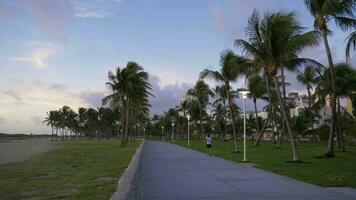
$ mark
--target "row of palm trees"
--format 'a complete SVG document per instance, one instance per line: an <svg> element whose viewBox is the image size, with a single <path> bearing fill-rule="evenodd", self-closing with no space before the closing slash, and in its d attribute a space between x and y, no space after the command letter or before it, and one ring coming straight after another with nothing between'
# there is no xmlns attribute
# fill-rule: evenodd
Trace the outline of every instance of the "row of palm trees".
<svg viewBox="0 0 356 200"><path fill-rule="evenodd" d="M256 10L252 13L245 31L247 39L236 39L233 45L242 51L242 57L231 51L227 51L222 54L220 61L220 70L216 71L206 69L200 73L200 78L193 89L188 91L186 95L190 98L191 106L196 105L199 115L201 135L204 131L204 116L203 111L213 94L203 79L215 80L219 87L215 90L216 97L221 103L215 102L213 112L227 111L230 118L236 152L238 148L236 129L236 119L238 108L235 103L236 91L232 90L232 84L243 76L247 81L255 106L256 119L258 119L256 105L256 99L261 98L266 98L268 102L268 117L260 128L259 120L256 120L256 127L259 134L256 142L256 146L268 124L278 124L281 120L281 134L287 133L293 154L292 159L296 162L300 161L298 147L296 141L296 131L293 126L289 110L289 103L286 96L286 87L287 83L285 75L286 71L298 71L298 80L307 86L309 102L308 109L304 112L308 116L311 129L316 113L314 106L329 103L331 110L329 141L325 156L334 157L334 140L335 136L343 142L342 135L337 129L341 129L340 123L341 119L339 97L350 96L355 89L355 84L348 85L348 87L342 88L343 81L350 83L354 80L354 70L346 64L335 65L332 56L328 40L331 33L330 24L333 20L342 31L354 30L356 26L356 20L354 14L356 6L356 1L352 0L304 0L305 5L315 20L314 25L314 30L306 32L296 19L294 12L266 12L262 17ZM301 53L308 47L316 47L323 42L328 60L328 67L324 66L313 59L300 57ZM346 54L347 60L349 60L351 47L356 48L356 35L354 31L347 39ZM343 77L339 81L336 73L349 71L349 81ZM312 95L312 87L317 83L315 94ZM216 119L220 118L219 114L215 114ZM228 106L224 107L227 101Z"/></svg>
<svg viewBox="0 0 356 200"><path fill-rule="evenodd" d="M105 107L101 107L97 109L80 107L77 112L68 106L64 106L58 110L54 110L47 112L47 115L44 121L51 129L52 137L52 141L59 139L56 137L61 136L61 140L66 140L69 136L72 140L72 138L77 137L81 139L83 137L91 138L96 137L97 139L105 137L111 137L117 135L118 126L118 122L116 118L117 114L114 110Z"/></svg>

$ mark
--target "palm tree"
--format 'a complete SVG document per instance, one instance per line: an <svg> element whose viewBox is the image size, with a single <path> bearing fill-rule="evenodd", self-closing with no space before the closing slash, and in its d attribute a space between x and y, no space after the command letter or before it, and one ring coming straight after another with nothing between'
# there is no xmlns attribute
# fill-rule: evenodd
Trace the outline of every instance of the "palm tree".
<svg viewBox="0 0 356 200"><path fill-rule="evenodd" d="M194 88L190 89L187 91L187 95L194 98L199 104L200 125L201 129L201 137L203 136L204 132L203 124L204 120L203 117L206 107L209 102L209 97L213 97L214 95L213 91L211 90L210 89L208 84L207 84L202 80L198 80L195 85Z"/></svg>
<svg viewBox="0 0 356 200"><path fill-rule="evenodd" d="M219 106L224 110L224 114L222 120L223 120L222 122L224 126L224 138L226 137L227 125L227 114L228 110L226 105L227 99L227 90L226 90L224 85L220 86L216 86L214 90L215 96L215 100L212 105L214 108L215 109L220 110L216 107ZM220 128L220 132L222 129L223 128ZM220 106L221 105L223 106Z"/></svg>
<svg viewBox="0 0 356 200"><path fill-rule="evenodd" d="M312 131L313 129L313 113L311 109L312 109L312 101L313 103L312 97L311 90L313 90L313 85L316 84L317 73L313 67L312 66L308 66L301 70L299 71L297 75L297 80L306 86L308 95L308 101L309 119L309 126L310 124Z"/></svg>
<svg viewBox="0 0 356 200"><path fill-rule="evenodd" d="M226 129L226 119L225 121L227 111L226 108L226 106L219 102L215 102L213 103L212 116L216 123L217 132L221 135L223 127L224 127L224 132ZM225 135L226 134L222 135L225 136Z"/></svg>
<svg viewBox="0 0 356 200"><path fill-rule="evenodd" d="M220 57L220 71L214 71L206 69L200 73L200 78L208 78L218 82L222 84L226 93L226 97L229 105L229 110L231 118L233 131L234 141L235 152L238 152L238 145L236 133L235 122L235 114L233 111L233 103L234 99L230 93L231 88L230 84L235 81L241 76L247 73L248 69L247 70L248 62L245 58L235 55L235 53L229 50L222 53Z"/></svg>
<svg viewBox="0 0 356 200"><path fill-rule="evenodd" d="M115 74L110 71L108 72L108 76L109 82L105 83L110 87L110 89L114 92L103 99L103 104L108 104L109 102L111 106L116 107L122 107L122 115L117 118L125 123L124 129L124 133L121 140L121 145L126 145L128 141L128 133L130 121L130 111L133 108L145 109L146 110L148 106L149 108L148 99L149 96L154 96L148 91L152 89L149 81L148 83L149 76L147 72L145 72L141 66L134 62L128 62L125 68L122 69L118 67Z"/></svg>
<svg viewBox="0 0 356 200"><path fill-rule="evenodd" d="M338 86L336 95L338 104L338 113L336 119L336 127L338 128L337 135L337 140L340 148L345 152L345 148L344 141L342 131L342 120L340 120L341 111L340 98L345 97L350 97L356 89L356 72L350 65L343 63L335 65L334 69L335 79ZM330 78L330 70L325 70L324 73L319 76L317 80L317 85L315 91L318 98L322 103L327 102L331 102L331 99L329 95L332 90L332 86Z"/></svg>
<svg viewBox="0 0 356 200"><path fill-rule="evenodd" d="M89 139L92 137L93 131L96 137L97 135L98 119L98 111L92 108L90 108L87 110L88 124L88 135Z"/></svg>
<svg viewBox="0 0 356 200"><path fill-rule="evenodd" d="M330 77L332 89L330 102L332 111L331 125L330 129L329 140L327 150L325 154L326 157L334 157L334 143L336 116L336 92L337 88L334 71L334 65L331 52L328 41L328 35L332 32L329 28L328 23L333 20L336 24L340 28L345 31L350 29L356 27L356 19L354 19L354 11L356 7L356 0L304 0L304 2L309 11L314 18L314 27L321 35L323 39L326 52L330 71Z"/></svg>
<svg viewBox="0 0 356 200"><path fill-rule="evenodd" d="M347 37L347 39L346 52L346 61L349 62L350 58L350 50L353 45L353 49L356 50L356 31L352 33Z"/></svg>
<svg viewBox="0 0 356 200"><path fill-rule="evenodd" d="M47 116L43 122L44 123L46 123L46 125L51 127L51 141L52 141L55 139L53 138L54 134L54 129L56 118L56 111L50 111L46 113L47 115Z"/></svg>
<svg viewBox="0 0 356 200"><path fill-rule="evenodd" d="M303 49L309 46L313 46L318 44L318 35L314 32L302 33L302 28L295 19L295 15L293 12L289 13L278 12L276 13L266 13L263 19L261 20L257 11L254 11L249 21L246 33L249 40L247 41L240 39L235 41L235 45L241 48L247 57L251 57L257 62L264 67L264 74L271 77L274 83L284 122L290 139L293 155L293 161L299 161L299 156L297 147L295 141L295 136L292 131L291 128L285 102L280 91L280 86L277 79L277 74L278 70L281 66L304 65L302 64L313 62L309 59L298 58L298 54L302 52Z"/></svg>
<svg viewBox="0 0 356 200"><path fill-rule="evenodd" d="M258 134L260 131L259 119L258 114L257 104L257 100L265 95L267 91L266 90L266 86L263 79L258 75L253 76L249 77L248 82L248 89L250 92L250 96L252 96L254 104L255 115L256 121L256 128Z"/></svg>
<svg viewBox="0 0 356 200"><path fill-rule="evenodd" d="M86 125L88 120L87 109L82 107L81 106L78 110L78 119L79 131L79 135L80 139L81 139L85 130Z"/></svg>

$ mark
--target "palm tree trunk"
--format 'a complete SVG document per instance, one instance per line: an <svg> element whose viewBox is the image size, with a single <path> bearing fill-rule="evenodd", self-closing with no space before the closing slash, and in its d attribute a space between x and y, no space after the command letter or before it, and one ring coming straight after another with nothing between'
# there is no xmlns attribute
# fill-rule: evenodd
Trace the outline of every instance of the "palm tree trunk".
<svg viewBox="0 0 356 200"><path fill-rule="evenodd" d="M226 86L227 90L227 95L230 111L231 118L232 122L233 133L234 139L234 150L235 152L239 152L238 149L238 143L236 134L235 125L235 119L233 111L232 100L231 100L229 88L230 88L229 84L227 82Z"/></svg>
<svg viewBox="0 0 356 200"><path fill-rule="evenodd" d="M124 118L125 124L125 128L121 143L121 146L123 146L127 144L128 140L128 134L129 118L129 110L128 105L129 107L128 100L123 100L124 103L123 104L125 112L125 120Z"/></svg>
<svg viewBox="0 0 356 200"><path fill-rule="evenodd" d="M322 35L328 59L330 74L332 89L331 100L330 102L332 111L331 124L329 137L328 142L327 152L325 154L326 157L334 157L334 138L335 134L336 110L336 85L334 71L334 66L333 62L330 48L328 42L327 34L327 30L322 30Z"/></svg>
<svg viewBox="0 0 356 200"><path fill-rule="evenodd" d="M340 98L338 98L338 114L339 112L338 119L338 131L340 135L340 147L342 151L342 152L346 152L345 145L345 141L342 128L341 112L341 109Z"/></svg>
<svg viewBox="0 0 356 200"><path fill-rule="evenodd" d="M282 100L283 100L284 105L288 105L286 103L286 92L285 79L284 68L282 65L281 70L282 86L283 96ZM282 127L282 134L286 133L285 132L286 126L285 122L283 122ZM290 113L287 112L287 109L286 111L290 119ZM281 148L281 146L278 147ZM278 89L279 91L279 88Z"/></svg>
<svg viewBox="0 0 356 200"><path fill-rule="evenodd" d="M253 98L255 112L256 122L256 131L258 134L260 130L259 125L259 120L257 108L257 101L255 95Z"/></svg>
<svg viewBox="0 0 356 200"><path fill-rule="evenodd" d="M290 124L289 121L289 116L286 111L286 107L282 98L281 93L279 89L279 86L276 75L274 75L273 79L275 86L279 103L281 107L282 112L283 120L286 126L287 131L289 135L291 145L293 156L293 161L296 162L300 161L299 156L298 150L297 146L295 142L295 137L291 130Z"/></svg>
<svg viewBox="0 0 356 200"><path fill-rule="evenodd" d="M268 76L267 75L265 76L266 88L268 97L269 105L267 116L267 118L261 130L260 131L260 132L256 141L254 144L254 146L258 146L265 130L269 122L271 113L272 105L271 107L272 103L270 91L270 88Z"/></svg>
<svg viewBox="0 0 356 200"><path fill-rule="evenodd" d="M198 100L199 104L200 119L201 133L201 138L205 138L203 137L204 133L203 120L202 109L202 105Z"/></svg>
<svg viewBox="0 0 356 200"><path fill-rule="evenodd" d="M316 141L316 139L314 131L313 118L313 116L312 118L313 114L311 108L311 93L310 88L311 87L307 86L308 97L308 101L309 117L309 121L311 128L312 134L312 138L315 143Z"/></svg>
<svg viewBox="0 0 356 200"><path fill-rule="evenodd" d="M52 122L51 124L51 141L54 141L54 134Z"/></svg>

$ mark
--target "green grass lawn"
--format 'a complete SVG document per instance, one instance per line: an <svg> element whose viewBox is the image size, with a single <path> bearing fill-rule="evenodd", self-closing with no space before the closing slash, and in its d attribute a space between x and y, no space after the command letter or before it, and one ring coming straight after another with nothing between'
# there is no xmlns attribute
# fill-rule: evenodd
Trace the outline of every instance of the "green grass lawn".
<svg viewBox="0 0 356 200"><path fill-rule="evenodd" d="M116 188L118 180L130 161L133 154L140 143L139 141L131 143L125 147L120 147L119 141L115 140L95 141L81 140L83 141L67 141L58 143L58 148L47 153L33 157L31 160L0 166L0 199L98 199L109 199L112 195Z"/></svg>
<svg viewBox="0 0 356 200"><path fill-rule="evenodd" d="M256 167L294 178L300 180L322 186L335 187L344 186L356 188L356 146L348 145L346 153L336 152L336 158L331 159L317 158L325 153L327 142L310 143L304 143L299 146L300 156L303 162L301 163L292 163L286 162L292 159L291 149L290 148L289 143L284 143L281 150L275 149L273 144L270 142L264 142L258 147L253 147L252 143L248 143L247 153L247 157L249 161L256 164ZM241 162L244 153L233 153L233 142L224 142L215 140L213 144L213 155L237 162ZM191 148L199 151L206 152L206 147L203 141L192 140L191 143ZM188 142L181 140L175 142L177 145L186 146ZM240 147L242 152L242 143L240 142Z"/></svg>

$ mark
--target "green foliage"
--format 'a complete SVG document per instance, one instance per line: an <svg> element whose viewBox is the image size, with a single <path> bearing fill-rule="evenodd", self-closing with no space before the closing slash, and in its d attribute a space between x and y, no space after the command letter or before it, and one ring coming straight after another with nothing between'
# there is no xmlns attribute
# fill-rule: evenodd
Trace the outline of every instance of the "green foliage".
<svg viewBox="0 0 356 200"><path fill-rule="evenodd" d="M118 180L127 166L140 142L130 143L128 146L120 147L117 140L113 141L69 141L58 144L58 149L37 156L30 160L7 165L0 166L0 199L39 199L77 199L81 199L85 200L92 199L109 199L112 195L116 188Z"/></svg>

